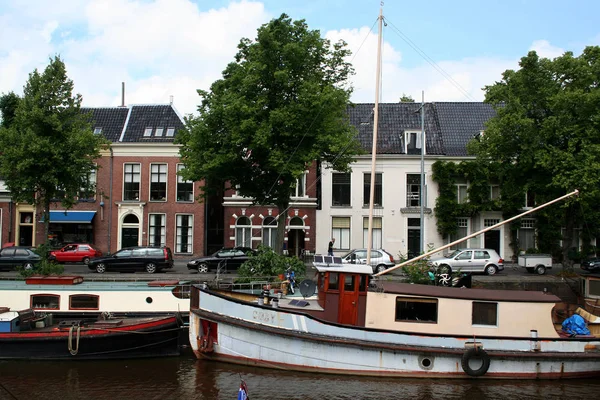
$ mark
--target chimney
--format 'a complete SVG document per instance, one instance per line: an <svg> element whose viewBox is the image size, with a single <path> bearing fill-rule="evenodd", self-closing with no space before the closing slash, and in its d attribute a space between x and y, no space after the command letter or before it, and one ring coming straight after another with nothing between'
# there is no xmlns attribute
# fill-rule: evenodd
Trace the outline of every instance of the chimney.
<svg viewBox="0 0 600 400"><path fill-rule="evenodd" d="M125 82L122 82L122 102L121 107L125 107Z"/></svg>
<svg viewBox="0 0 600 400"><path fill-rule="evenodd" d="M172 107L173 103L173 95L170 95L170 104Z"/></svg>

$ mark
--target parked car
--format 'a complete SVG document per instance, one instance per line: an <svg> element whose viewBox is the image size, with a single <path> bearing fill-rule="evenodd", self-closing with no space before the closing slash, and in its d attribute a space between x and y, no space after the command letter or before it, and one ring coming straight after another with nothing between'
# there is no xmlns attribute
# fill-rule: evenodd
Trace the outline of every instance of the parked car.
<svg viewBox="0 0 600 400"><path fill-rule="evenodd" d="M0 251L0 270L13 270L17 267L22 266L25 270L30 270L39 264L41 257L29 247L15 246L2 248Z"/></svg>
<svg viewBox="0 0 600 400"><path fill-rule="evenodd" d="M600 272L600 258L596 257L581 261L580 266L581 269L590 272Z"/></svg>
<svg viewBox="0 0 600 400"><path fill-rule="evenodd" d="M187 268L190 270L196 270L200 273L206 273L212 271L231 272L236 271L242 264L248 260L251 255L255 255L257 253L253 248L239 246L232 248L224 248L216 252L211 255L190 260L187 264Z"/></svg>
<svg viewBox="0 0 600 400"><path fill-rule="evenodd" d="M370 263L373 268L374 273L378 273L384 271L389 268L395 266L395 263L393 255L382 249L372 249L370 256ZM342 256L342 263L367 264L367 249L355 249Z"/></svg>
<svg viewBox="0 0 600 400"><path fill-rule="evenodd" d="M130 272L144 270L149 273L153 273L158 272L164 269L169 269L173 268L173 258L171 249L168 247L160 247L140 246L121 249L115 253L110 255L90 259L88 266L89 270L94 270L99 273L103 273L107 271Z"/></svg>
<svg viewBox="0 0 600 400"><path fill-rule="evenodd" d="M453 271L469 272L478 273L485 273L489 275L493 275L500 271L504 270L503 260L494 249L470 248L465 249L459 249L446 256L433 258L429 260L430 265L436 268L439 273L445 273L449 274Z"/></svg>
<svg viewBox="0 0 600 400"><path fill-rule="evenodd" d="M90 259L96 257L100 257L102 253L89 244L81 244L76 243L72 244L69 244L58 250L50 251L49 259L61 263L78 263L89 264Z"/></svg>

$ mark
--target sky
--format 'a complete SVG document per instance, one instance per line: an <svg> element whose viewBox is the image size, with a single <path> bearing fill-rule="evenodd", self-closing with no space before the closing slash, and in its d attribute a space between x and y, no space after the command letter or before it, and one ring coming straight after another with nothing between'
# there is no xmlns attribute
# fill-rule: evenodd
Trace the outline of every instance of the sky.
<svg viewBox="0 0 600 400"><path fill-rule="evenodd" d="M125 104L173 104L182 115L195 114L200 100L196 89L208 90L237 52L237 45L242 38L254 39L260 26L284 13L295 20L304 19L309 27L334 42L343 38L352 54L350 58L356 73L351 79L353 88L352 101L358 103L375 102L375 74L377 58L377 20L381 2L372 0L0 0L0 94L12 91L21 95L29 74L36 69L43 71L52 56L59 55L66 64L68 76L74 81L75 91L83 96L83 106L94 107L119 106L122 100L122 82L125 82ZM483 88L501 80L504 70L518 68L519 59L533 49L542 57L554 58L571 50L577 57L586 46L600 45L599 0L455 0L388 0L383 2L384 19L380 102L397 102L404 93L420 102L423 94L426 101L483 101L485 93Z"/></svg>

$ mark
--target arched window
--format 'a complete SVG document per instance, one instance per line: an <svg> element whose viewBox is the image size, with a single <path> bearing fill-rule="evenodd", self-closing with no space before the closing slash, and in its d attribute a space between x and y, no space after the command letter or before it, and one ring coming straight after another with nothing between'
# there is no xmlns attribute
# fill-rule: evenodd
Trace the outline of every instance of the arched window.
<svg viewBox="0 0 600 400"><path fill-rule="evenodd" d="M299 217L293 217L290 221L289 223L290 229L297 229L301 227L304 227L304 221Z"/></svg>
<svg viewBox="0 0 600 400"><path fill-rule="evenodd" d="M262 244L266 246L270 247L274 249L276 248L277 232L277 220L273 217L269 216L263 220L262 235Z"/></svg>
<svg viewBox="0 0 600 400"><path fill-rule="evenodd" d="M124 224L135 224L139 223L139 220L137 216L133 214L129 214L127 215L126 215L123 221Z"/></svg>
<svg viewBox="0 0 600 400"><path fill-rule="evenodd" d="M236 232L235 239L235 245L237 246L252 247L251 238L252 240L251 227L251 220L247 217L244 216L237 219L236 223L235 234Z"/></svg>

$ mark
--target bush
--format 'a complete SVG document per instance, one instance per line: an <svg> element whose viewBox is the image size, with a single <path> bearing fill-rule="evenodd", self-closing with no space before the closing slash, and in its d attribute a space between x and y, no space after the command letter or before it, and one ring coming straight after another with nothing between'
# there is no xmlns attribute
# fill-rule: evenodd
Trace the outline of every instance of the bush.
<svg viewBox="0 0 600 400"><path fill-rule="evenodd" d="M41 257L39 264L34 268L30 270L27 270L20 266L16 268L17 272L24 278L31 277L29 276L36 275L48 276L51 275L62 275L64 272L64 266L48 259L48 257L51 247L48 243L44 243L33 250Z"/></svg>
<svg viewBox="0 0 600 400"><path fill-rule="evenodd" d="M294 272L297 280L306 274L306 267L303 261L297 258L276 254L270 247L259 245L256 255L251 256L238 270L239 282L249 281L248 278L261 277L275 277L281 274L285 274L286 270L290 267Z"/></svg>

